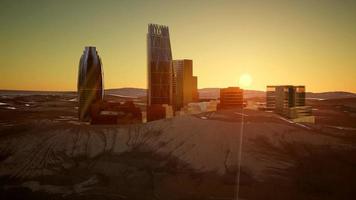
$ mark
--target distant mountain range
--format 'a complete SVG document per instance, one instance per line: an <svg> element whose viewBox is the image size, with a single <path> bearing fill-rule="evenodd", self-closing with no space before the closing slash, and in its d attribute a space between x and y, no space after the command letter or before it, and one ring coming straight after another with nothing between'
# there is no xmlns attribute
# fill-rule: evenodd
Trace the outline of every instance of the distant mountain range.
<svg viewBox="0 0 356 200"><path fill-rule="evenodd" d="M334 92L325 92L319 93L307 92L306 96L307 98L324 99L328 99L349 98L356 98L356 94L354 93L340 91L336 91ZM146 96L147 92L147 90L146 89L138 88L119 88L117 89L110 89L106 90L107 95L108 94L119 95L125 96L140 97ZM199 91L199 97L205 99L215 99L219 97L220 93L220 88L205 88L197 90ZM247 98L261 97L265 97L266 94L265 91L251 90L245 90L244 93L244 97Z"/></svg>
<svg viewBox="0 0 356 200"><path fill-rule="evenodd" d="M147 93L147 89L137 88L132 88L126 87L128 88L106 89L105 92L107 95L122 96L135 98L140 97L144 97ZM316 99L329 99L352 98L356 98L356 94L354 93L339 91L333 92L325 92L319 93L307 92L306 97L311 99L315 98ZM67 92L53 91L55 92L47 91L30 91L8 90L0 90L0 95L55 95L68 94L75 95L77 92ZM215 99L219 97L220 88L204 88L199 90L199 97L205 99ZM258 98L265 97L265 91L249 90L244 90L244 98L253 98L257 97Z"/></svg>
<svg viewBox="0 0 356 200"><path fill-rule="evenodd" d="M356 94L354 93L340 91L336 91L334 92L325 92L319 93L307 92L306 94L306 98L313 99L329 99L348 98L356 98ZM204 89L199 89L199 92L200 98L218 98L219 96L219 88L202 88ZM251 90L244 90L244 97L247 98L261 97L265 97L266 93L265 91Z"/></svg>
<svg viewBox="0 0 356 200"><path fill-rule="evenodd" d="M199 97L205 99L215 99L219 97L220 95L220 88L202 88L204 89L199 89ZM263 97L265 96L265 92L264 91L250 90L244 90L244 97L247 98L259 97Z"/></svg>
<svg viewBox="0 0 356 200"><path fill-rule="evenodd" d="M136 97L143 97L147 95L147 91L146 89L138 88L120 88L116 89L106 89L105 92L106 94L115 95L125 96Z"/></svg>
<svg viewBox="0 0 356 200"><path fill-rule="evenodd" d="M356 98L356 94L354 93L340 91L336 91L334 92L327 92L317 93L307 92L306 94L306 98L326 99L333 99L350 98Z"/></svg>

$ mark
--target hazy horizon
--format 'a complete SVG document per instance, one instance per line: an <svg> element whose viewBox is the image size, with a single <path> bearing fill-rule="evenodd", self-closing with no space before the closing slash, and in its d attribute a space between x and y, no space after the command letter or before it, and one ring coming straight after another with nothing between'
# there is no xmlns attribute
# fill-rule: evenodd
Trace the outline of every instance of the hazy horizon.
<svg viewBox="0 0 356 200"><path fill-rule="evenodd" d="M127 87L146 88L147 59L146 50L146 41L147 25L152 22L169 26L173 59L193 59L193 74L198 77L198 88L239 86L239 78L246 73L252 78L252 82L244 89L265 91L266 85L305 85L307 92L324 92L343 91L356 93L356 11L356 1L299 1L295 2L277 1L174 1L157 0L153 1L45 1L40 0L23 2L5 0L0 3L0 21L2 25L0 41L3 46L0 51L0 58L2 62L0 69L0 89L11 90L54 91L75 91L77 86L77 77L79 60L85 46L96 46L103 63L104 77L104 85L106 89Z"/></svg>
<svg viewBox="0 0 356 200"><path fill-rule="evenodd" d="M0 88L0 91L13 91L36 92L77 92L76 88L75 90L30 90L12 89L4 89ZM131 87L119 87L117 88L106 88L103 90L107 90L124 89L138 89L147 90L147 88ZM308 91L308 90L305 92L310 93L308 92L315 93L320 93L337 92L344 92L356 94L355 92L345 91L340 90L330 91L320 91L322 92ZM220 89L220 87L206 87L202 88L198 88L198 90L209 89ZM266 90L246 89L245 90L249 91L266 92Z"/></svg>

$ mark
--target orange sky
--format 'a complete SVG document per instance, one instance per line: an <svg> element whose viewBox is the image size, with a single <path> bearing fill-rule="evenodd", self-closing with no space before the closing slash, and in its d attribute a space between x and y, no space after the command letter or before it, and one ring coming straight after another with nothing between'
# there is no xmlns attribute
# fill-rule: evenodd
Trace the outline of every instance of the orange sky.
<svg viewBox="0 0 356 200"><path fill-rule="evenodd" d="M252 78L252 83L247 89L265 90L265 86L271 84L291 84L306 85L307 91L347 91L356 92L356 1L298 1L294 2L278 1L168 1L85 1L37 1L19 2L7 0L1 2L0 10L1 16L0 42L2 46L0 50L0 89L47 90L76 90L78 65L84 46L91 45L96 46L104 65L105 88L132 87L146 88L146 35L148 22L169 25L173 59L193 59L194 73L198 78L198 88L238 86L241 74L248 73Z"/></svg>

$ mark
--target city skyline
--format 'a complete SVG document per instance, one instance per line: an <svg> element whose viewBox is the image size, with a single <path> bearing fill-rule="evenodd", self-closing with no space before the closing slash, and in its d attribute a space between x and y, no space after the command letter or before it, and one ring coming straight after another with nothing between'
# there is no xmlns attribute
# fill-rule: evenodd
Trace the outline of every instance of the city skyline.
<svg viewBox="0 0 356 200"><path fill-rule="evenodd" d="M348 1L339 2L333 1L318 2L314 1L285 2L277 1L262 2L252 1L196 1L192 2L156 1L145 2L137 1L113 1L95 2L45 1L27 2L3 1L0 6L1 22L4 28L0 31L0 41L3 45L0 51L0 58L2 62L0 69L0 89L63 91L76 91L78 53L86 46L96 46L100 51L100 56L104 63L105 89L127 87L147 88L147 70L146 41L147 24L154 23L167 25L170 29L171 46L175 59L189 58L194 60L194 75L199 77L198 88L240 86L241 77L245 78L247 74L251 79L244 89L265 90L266 85L306 85L308 91L315 92L338 91L356 92L356 59L356 14L352 11L356 10L356 2Z"/></svg>

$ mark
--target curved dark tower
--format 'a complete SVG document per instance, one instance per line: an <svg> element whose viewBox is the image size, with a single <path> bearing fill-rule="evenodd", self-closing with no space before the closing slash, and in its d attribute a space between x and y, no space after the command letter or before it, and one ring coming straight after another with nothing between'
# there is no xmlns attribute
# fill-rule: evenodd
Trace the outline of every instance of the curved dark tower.
<svg viewBox="0 0 356 200"><path fill-rule="evenodd" d="M78 99L79 107L78 105L79 113L79 121L90 121L90 106L94 103L103 99L104 90L103 85L103 73L101 60L96 50L96 47L85 47L83 54L80 59L78 77Z"/></svg>

